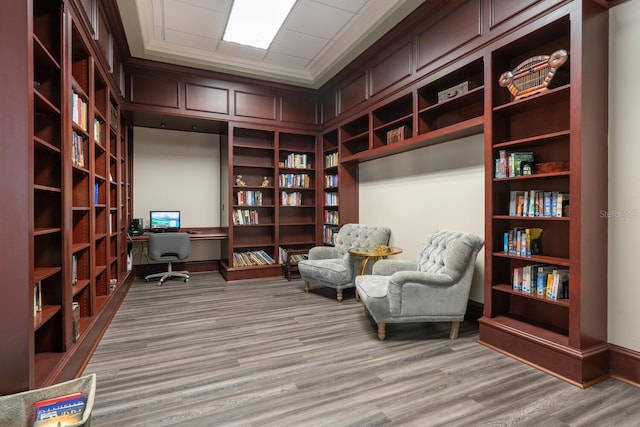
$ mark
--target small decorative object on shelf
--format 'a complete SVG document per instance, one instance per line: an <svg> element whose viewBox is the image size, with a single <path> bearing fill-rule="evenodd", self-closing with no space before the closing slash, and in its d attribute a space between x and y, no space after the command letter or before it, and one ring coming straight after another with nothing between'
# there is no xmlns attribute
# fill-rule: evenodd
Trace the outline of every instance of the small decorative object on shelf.
<svg viewBox="0 0 640 427"><path fill-rule="evenodd" d="M269 187L270 183L269 182L269 178L265 176L264 178L263 176L263 180L261 186L262 187Z"/></svg>
<svg viewBox="0 0 640 427"><path fill-rule="evenodd" d="M243 187L247 185L246 184L243 179L242 175L237 175L235 182L235 185L239 187Z"/></svg>
<svg viewBox="0 0 640 427"><path fill-rule="evenodd" d="M457 85L442 91L438 92L438 102L443 102L461 95L465 94L478 86L475 83L470 81L466 81Z"/></svg>
<svg viewBox="0 0 640 427"><path fill-rule="evenodd" d="M505 72L500 76L499 81L500 86L507 87L516 100L548 90L548 86L556 73L557 69L567 61L568 55L567 50L561 49L554 52L550 55L545 55L535 56L526 60L517 66L514 70Z"/></svg>
<svg viewBox="0 0 640 427"><path fill-rule="evenodd" d="M387 132L387 144L398 142L411 137L411 129L407 126L402 126L395 129L393 129Z"/></svg>

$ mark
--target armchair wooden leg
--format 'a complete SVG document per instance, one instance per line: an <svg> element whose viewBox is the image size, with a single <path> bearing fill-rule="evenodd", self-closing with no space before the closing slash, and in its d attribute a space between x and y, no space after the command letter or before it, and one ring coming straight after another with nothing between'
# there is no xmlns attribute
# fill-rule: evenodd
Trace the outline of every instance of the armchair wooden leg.
<svg viewBox="0 0 640 427"><path fill-rule="evenodd" d="M343 290L341 289L337 289L337 301L340 302L343 300Z"/></svg>
<svg viewBox="0 0 640 427"><path fill-rule="evenodd" d="M457 339L459 330L460 322L461 321L453 321L451 325L450 334L450 339L453 340Z"/></svg>
<svg viewBox="0 0 640 427"><path fill-rule="evenodd" d="M386 337L386 324L382 323L379 323L378 326L378 332L377 334L380 341L383 341Z"/></svg>
<svg viewBox="0 0 640 427"><path fill-rule="evenodd" d="M310 288L309 281L306 281L305 279L304 286L304 291L308 293Z"/></svg>

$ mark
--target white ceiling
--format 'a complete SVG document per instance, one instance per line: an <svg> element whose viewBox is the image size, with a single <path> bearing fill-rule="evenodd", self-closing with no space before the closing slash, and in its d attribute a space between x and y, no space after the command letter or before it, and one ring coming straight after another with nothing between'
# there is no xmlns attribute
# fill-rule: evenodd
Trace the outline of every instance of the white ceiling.
<svg viewBox="0 0 640 427"><path fill-rule="evenodd" d="M268 50L257 49L221 40L233 0L117 0L131 53L135 57L225 72L229 72L302 86L318 88L418 6L425 0L297 0L289 16Z"/></svg>

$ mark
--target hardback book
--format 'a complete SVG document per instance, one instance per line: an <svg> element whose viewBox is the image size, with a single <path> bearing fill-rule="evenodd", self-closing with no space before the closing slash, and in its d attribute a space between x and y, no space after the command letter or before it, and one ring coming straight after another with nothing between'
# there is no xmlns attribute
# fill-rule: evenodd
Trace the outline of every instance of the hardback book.
<svg viewBox="0 0 640 427"><path fill-rule="evenodd" d="M518 267L520 268L514 268L513 273L512 288L515 290L522 290L522 275L523 271L522 267Z"/></svg>
<svg viewBox="0 0 640 427"><path fill-rule="evenodd" d="M72 304L73 322L73 342L77 342L80 336L80 307L78 302L73 302Z"/></svg>
<svg viewBox="0 0 640 427"><path fill-rule="evenodd" d="M82 420L86 400L82 393L78 392L36 402L34 406L35 408L35 420L34 427L46 427L50 426L55 427L71 426L76 424Z"/></svg>
<svg viewBox="0 0 640 427"><path fill-rule="evenodd" d="M555 267L551 266L538 266L537 273L536 294L539 296L545 296L546 292L548 277L552 274Z"/></svg>

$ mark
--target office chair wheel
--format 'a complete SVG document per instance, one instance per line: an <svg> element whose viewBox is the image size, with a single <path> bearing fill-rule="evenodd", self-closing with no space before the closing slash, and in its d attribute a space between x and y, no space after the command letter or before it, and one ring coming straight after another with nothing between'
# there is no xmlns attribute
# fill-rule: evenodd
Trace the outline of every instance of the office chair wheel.
<svg viewBox="0 0 640 427"><path fill-rule="evenodd" d="M188 277L187 279L186 277L184 280L185 283L189 281Z"/></svg>
<svg viewBox="0 0 640 427"><path fill-rule="evenodd" d="M163 285L163 281L158 281L156 285L157 286L162 286Z"/></svg>
<svg viewBox="0 0 640 427"><path fill-rule="evenodd" d="M146 278L144 280L145 283L149 282L149 280L150 279Z"/></svg>

